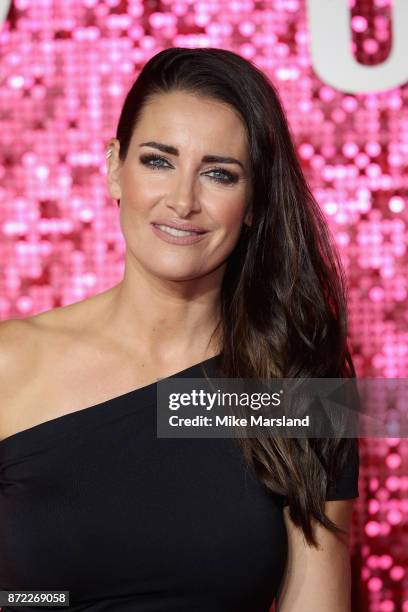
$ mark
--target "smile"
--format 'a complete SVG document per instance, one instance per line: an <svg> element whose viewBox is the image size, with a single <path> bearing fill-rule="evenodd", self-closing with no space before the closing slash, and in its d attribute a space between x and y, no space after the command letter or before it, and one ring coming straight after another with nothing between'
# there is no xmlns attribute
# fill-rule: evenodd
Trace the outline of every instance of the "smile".
<svg viewBox="0 0 408 612"><path fill-rule="evenodd" d="M209 232L201 232L181 230L160 224L151 224L154 233L165 242L178 245L190 245L199 242L205 238Z"/></svg>
<svg viewBox="0 0 408 612"><path fill-rule="evenodd" d="M202 232L191 231L181 230L171 227L164 225L155 224L155 227L157 227L163 231L175 236L187 236L196 235L202 233Z"/></svg>

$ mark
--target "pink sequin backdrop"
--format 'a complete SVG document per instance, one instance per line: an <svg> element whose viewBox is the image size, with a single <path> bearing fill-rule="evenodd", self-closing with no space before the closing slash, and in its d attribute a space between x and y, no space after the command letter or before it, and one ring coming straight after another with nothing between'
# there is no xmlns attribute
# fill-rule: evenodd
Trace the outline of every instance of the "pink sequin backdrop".
<svg viewBox="0 0 408 612"><path fill-rule="evenodd" d="M123 98L143 64L156 52L170 46L200 47L212 46L230 49L251 60L271 77L281 93L305 172L339 244L349 283L349 311L354 361L360 377L408 377L407 241L408 165L408 85L377 94L345 94L320 81L312 71L305 0L211 0L207 1L175 0L14 0L5 22L0 29L0 180L0 319L19 318L73 302L104 290L122 278L124 245L119 227L117 206L107 193L104 150L114 132ZM408 487L406 438L361 440L360 500L355 505L352 539L353 609L374 612L408 611L407 538ZM349 3L354 55L361 64L378 64L386 58L392 45L390 0L355 0Z"/></svg>

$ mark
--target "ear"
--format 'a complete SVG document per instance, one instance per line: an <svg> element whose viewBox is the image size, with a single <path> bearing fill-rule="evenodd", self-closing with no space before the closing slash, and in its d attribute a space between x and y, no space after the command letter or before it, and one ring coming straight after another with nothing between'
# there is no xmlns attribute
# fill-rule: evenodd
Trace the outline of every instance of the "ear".
<svg viewBox="0 0 408 612"><path fill-rule="evenodd" d="M245 215L244 222L245 224L249 226L253 225L252 224L252 212L251 210Z"/></svg>
<svg viewBox="0 0 408 612"><path fill-rule="evenodd" d="M107 167L107 174L108 190L110 195L113 199L120 200L121 196L120 175L120 169L121 163L119 159L120 142L116 139L111 139L108 144L106 149Z"/></svg>

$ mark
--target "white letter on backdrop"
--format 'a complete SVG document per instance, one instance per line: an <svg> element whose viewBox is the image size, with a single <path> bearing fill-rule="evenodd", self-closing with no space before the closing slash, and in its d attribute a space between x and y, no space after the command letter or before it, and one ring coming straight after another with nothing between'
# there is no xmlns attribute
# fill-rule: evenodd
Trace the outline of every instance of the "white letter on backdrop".
<svg viewBox="0 0 408 612"><path fill-rule="evenodd" d="M0 25L2 25L5 21L7 17L9 10L11 2L11 0L2 0L0 3Z"/></svg>
<svg viewBox="0 0 408 612"><path fill-rule="evenodd" d="M408 0L393 0L392 15L392 47L389 55L385 61L380 64L372 66L366 66L359 63L353 56L351 48L352 38L351 34L350 13L346 0L306 0L311 46L312 65L318 77L332 87L344 92L359 93L380 92L403 85L408 81Z"/></svg>

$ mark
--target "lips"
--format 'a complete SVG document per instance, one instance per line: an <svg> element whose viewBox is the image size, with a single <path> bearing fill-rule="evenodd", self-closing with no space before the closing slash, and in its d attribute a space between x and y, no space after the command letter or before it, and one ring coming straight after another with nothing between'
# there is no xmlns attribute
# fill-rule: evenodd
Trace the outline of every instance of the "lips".
<svg viewBox="0 0 408 612"><path fill-rule="evenodd" d="M207 232L188 229L175 227L171 226L167 226L166 224L155 224L154 222L153 227L154 227L163 231L165 231L164 228L168 228L169 230L173 230L187 232L191 234L199 235Z"/></svg>
<svg viewBox="0 0 408 612"><path fill-rule="evenodd" d="M174 221L168 220L164 220L160 219L151 223L156 227L162 225L175 229L179 230L196 232L198 234L207 233L205 232L209 231L204 228L191 224L185 223L179 223Z"/></svg>
<svg viewBox="0 0 408 612"><path fill-rule="evenodd" d="M177 228L169 227L164 229L166 225L151 223L153 232L163 241L174 245L187 246L193 245L199 242L206 241L207 231L199 233L190 230L186 233L182 232Z"/></svg>

